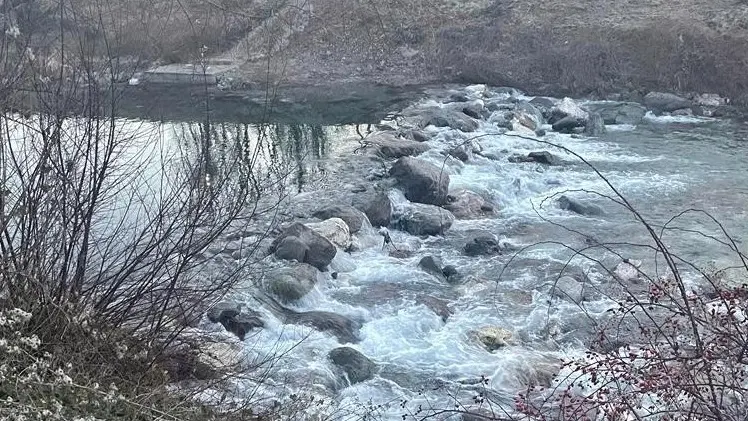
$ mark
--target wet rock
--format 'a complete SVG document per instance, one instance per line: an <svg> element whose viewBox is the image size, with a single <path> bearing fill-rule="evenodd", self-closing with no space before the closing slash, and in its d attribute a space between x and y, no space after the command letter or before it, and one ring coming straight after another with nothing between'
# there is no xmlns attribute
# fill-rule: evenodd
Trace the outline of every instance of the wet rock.
<svg viewBox="0 0 748 421"><path fill-rule="evenodd" d="M263 328L265 324L261 317L260 313L250 310L246 310L246 312L236 315L233 317L226 319L221 323L225 328L228 331L236 335L239 339L243 341L247 333L256 328Z"/></svg>
<svg viewBox="0 0 748 421"><path fill-rule="evenodd" d="M241 306L236 303L232 303L222 302L209 309L206 314L209 321L213 323L220 323L224 320L235 316L241 313Z"/></svg>
<svg viewBox="0 0 748 421"><path fill-rule="evenodd" d="M478 122L474 119L461 112L449 109L434 108L426 111L419 122L419 127L423 128L432 125L438 127L448 127L465 132L473 132L479 127Z"/></svg>
<svg viewBox="0 0 748 421"><path fill-rule="evenodd" d="M544 97L534 97L529 103L541 112L545 120L550 117L552 109L556 106L557 101L552 98Z"/></svg>
<svg viewBox="0 0 748 421"><path fill-rule="evenodd" d="M450 309L447 301L428 295L424 296L420 296L416 298L416 303L424 305L440 317L443 322L446 322L450 316L455 313Z"/></svg>
<svg viewBox="0 0 748 421"><path fill-rule="evenodd" d="M514 116L521 125L533 131L537 130L544 122L544 118L541 111L530 103L522 102L517 105Z"/></svg>
<svg viewBox="0 0 748 421"><path fill-rule="evenodd" d="M467 162L472 159L472 149L463 145L449 149L448 153L450 157L451 156L463 162Z"/></svg>
<svg viewBox="0 0 748 421"><path fill-rule="evenodd" d="M575 303L580 303L586 299L584 284L570 276L563 276L553 281L551 288L553 296L561 299L568 300Z"/></svg>
<svg viewBox="0 0 748 421"><path fill-rule="evenodd" d="M419 261L418 266L426 272L438 278L439 280L446 281L446 277L443 272L443 265L442 261L439 257L433 256L425 256Z"/></svg>
<svg viewBox="0 0 748 421"><path fill-rule="evenodd" d="M375 375L377 368L375 363L355 349L348 347L339 347L330 351L329 356L330 360L345 372L350 384L356 384L371 379Z"/></svg>
<svg viewBox="0 0 748 421"><path fill-rule="evenodd" d="M679 109L672 112L671 115L676 116L693 116L693 112L691 108L682 108L684 109Z"/></svg>
<svg viewBox="0 0 748 421"><path fill-rule="evenodd" d="M629 102L624 102L622 103L603 103L591 105L590 108L595 112L600 114L605 124L614 125L619 124L639 125L646 113L646 108L637 103Z"/></svg>
<svg viewBox="0 0 748 421"><path fill-rule="evenodd" d="M590 113L590 116L585 125L585 134L588 136L599 136L606 133L605 124L600 114L596 113Z"/></svg>
<svg viewBox="0 0 748 421"><path fill-rule="evenodd" d="M561 165L561 160L557 157L549 152L545 151L536 151L534 152L530 152L527 156L515 155L509 157L509 161L515 163L531 162L535 162L546 165Z"/></svg>
<svg viewBox="0 0 748 421"><path fill-rule="evenodd" d="M491 352L504 347L508 345L512 337L512 332L504 328L492 326L489 326L478 329L472 333L475 338L481 344L490 352Z"/></svg>
<svg viewBox="0 0 748 421"><path fill-rule="evenodd" d="M311 311L309 312L296 312L292 315L287 316L286 321L288 323L306 325L314 328L320 331L329 333L336 337L341 344L359 342L358 332L361 326L358 323L342 315L334 313L321 311Z"/></svg>
<svg viewBox="0 0 748 421"><path fill-rule="evenodd" d="M655 92L651 92L644 96L644 102L645 106L656 114L660 114L664 112L670 112L685 108L690 108L692 104L690 100L670 93Z"/></svg>
<svg viewBox="0 0 748 421"><path fill-rule="evenodd" d="M352 206L334 205L313 213L313 217L325 220L332 218L340 218L346 223L351 233L355 233L359 231L364 224L367 216L364 213Z"/></svg>
<svg viewBox="0 0 748 421"><path fill-rule="evenodd" d="M476 231L470 235L469 239L462 250L468 256L487 256L499 254L503 251L497 237L491 233L486 231Z"/></svg>
<svg viewBox="0 0 748 421"><path fill-rule="evenodd" d="M363 203L359 209L362 210L374 227L386 227L390 225L392 218L392 204L388 195L384 193L379 193L367 202Z"/></svg>
<svg viewBox="0 0 748 421"><path fill-rule="evenodd" d="M479 100L474 101L470 101L462 102L450 103L447 108L457 111L461 112L466 115L475 119L481 119L483 115L486 110L483 101Z"/></svg>
<svg viewBox="0 0 748 421"><path fill-rule="evenodd" d="M426 135L426 134L420 131L416 130L412 130L410 133L413 140L417 142L426 142L430 140L430 137Z"/></svg>
<svg viewBox="0 0 748 421"><path fill-rule="evenodd" d="M317 281L317 276L318 272L316 268L308 264L302 263L292 265L271 271L267 275L265 281L266 290L276 296L283 302L291 302L300 299L313 289Z"/></svg>
<svg viewBox="0 0 748 421"><path fill-rule="evenodd" d="M489 117L488 122L492 124L496 125L497 128L503 128L509 130L513 130L513 121L512 123L513 113L507 113L500 111L494 113Z"/></svg>
<svg viewBox="0 0 748 421"><path fill-rule="evenodd" d="M573 99L566 97L554 106L551 112L553 120L557 121L567 117L570 117L582 123L588 119L588 112L580 107Z"/></svg>
<svg viewBox="0 0 748 421"><path fill-rule="evenodd" d="M274 255L279 259L293 261L304 262L309 248L302 240L295 236L287 236L282 239L275 247Z"/></svg>
<svg viewBox="0 0 748 421"><path fill-rule="evenodd" d="M446 277L448 282L451 283L455 283L459 280L460 276L459 272L455 266L453 265L447 265L443 267L442 272L445 277Z"/></svg>
<svg viewBox="0 0 748 421"><path fill-rule="evenodd" d="M641 280L641 274L638 268L641 266L641 261L631 260L625 260L617 265L614 271L614 275L619 281L624 282L629 282L636 283Z"/></svg>
<svg viewBox="0 0 748 421"><path fill-rule="evenodd" d="M542 137L546 135L546 130L542 129L538 129L535 131L535 135L539 137Z"/></svg>
<svg viewBox="0 0 748 421"><path fill-rule="evenodd" d="M445 203L448 192L450 178L448 174L440 168L428 162L419 159L408 157L402 157L391 168L389 174L397 180L405 195L410 201L424 204L441 205Z"/></svg>
<svg viewBox="0 0 748 421"><path fill-rule="evenodd" d="M421 236L422 235L441 235L451 227L455 218L450 212L437 206L418 203L413 203L405 206L402 213L399 217L398 227L403 230L413 235Z"/></svg>
<svg viewBox="0 0 748 421"><path fill-rule="evenodd" d="M581 119L571 116L567 116L560 119L552 124L552 129L557 132L562 133L569 133L573 132L575 128L582 127L585 125L585 120Z"/></svg>
<svg viewBox="0 0 748 421"><path fill-rule="evenodd" d="M366 138L364 143L376 146L377 155L386 158L399 158L405 156L412 156L421 154L430 148L427 144L411 140L398 138L392 133L388 132L379 134Z"/></svg>
<svg viewBox="0 0 748 421"><path fill-rule="evenodd" d="M321 222L311 223L304 224L308 227L312 229L335 245L345 250L351 246L351 236L349 228L345 221L339 218L331 218Z"/></svg>
<svg viewBox="0 0 748 421"><path fill-rule="evenodd" d="M415 255L415 251L406 249L393 249L388 252L389 256L394 258L401 259L407 259L412 257Z"/></svg>
<svg viewBox="0 0 748 421"><path fill-rule="evenodd" d="M591 204L586 204L581 202L577 200L564 195L557 199L559 206L561 209L570 211L581 215L590 216L599 216L604 214L603 210L599 207L595 205Z"/></svg>
<svg viewBox="0 0 748 421"><path fill-rule="evenodd" d="M271 246L271 252L276 253L277 257L288 260L287 256L292 255L296 261L303 251L304 256L302 261L322 270L326 268L335 256L337 251L334 245L327 239L310 228L300 223L294 223L285 229L280 236L276 238ZM282 242L284 246L281 256L287 257L280 257L277 253ZM288 243L282 241L288 237L297 237Z"/></svg>
<svg viewBox="0 0 748 421"><path fill-rule="evenodd" d="M465 189L448 193L447 202L443 207L451 212L457 219L475 219L485 217L495 213L494 206L486 201L483 197L476 193Z"/></svg>

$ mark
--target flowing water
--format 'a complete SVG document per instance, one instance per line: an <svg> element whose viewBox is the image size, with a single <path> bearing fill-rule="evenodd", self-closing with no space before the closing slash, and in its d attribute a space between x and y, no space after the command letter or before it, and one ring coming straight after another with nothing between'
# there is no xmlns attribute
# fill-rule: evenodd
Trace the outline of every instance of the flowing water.
<svg viewBox="0 0 748 421"><path fill-rule="evenodd" d="M326 413L331 419L357 419L368 412L385 419L401 419L405 415L468 406L479 390L489 394L495 404L510 406L512 397L529 382L541 380L557 369L557 360L585 348L585 316L600 316L615 303L601 295L584 303L584 312L574 303L549 297L550 285L571 255L568 248L610 242L626 257L643 259L646 270L654 270L652 251L623 244L651 244L647 233L628 210L590 191L611 195L612 191L593 169L567 153L527 139L498 134L477 138L484 151L504 155L547 149L567 161L564 165L552 166L475 157L466 164L447 159L445 167L451 177L450 189L464 188L492 198L501 208L495 217L473 220L458 220L444 236L417 239L405 233L391 230L395 244L420 244L417 253L409 259L394 258L378 246L348 254L340 251L332 266L340 273L335 280L327 274L312 292L293 306L298 310L327 310L362 321L361 342L353 346L380 366L378 376L353 386L341 381L325 355L340 344L332 337L309 328L281 324L268 313L269 326L247 340L246 355L258 359L274 352L286 351L260 388L250 381L236 385L256 398L265 397L281 401L289 394L325 396L326 404L294 417L311 419L314 412ZM739 123L694 117L658 117L648 114L638 126L608 126L608 132L598 139L551 133L542 139L566 147L591 163L656 228L680 211L691 208L711 212L737 240L748 236L748 129ZM733 262L734 256L692 231L668 230L664 236L679 256L702 265L713 261L718 268ZM491 231L516 250L529 247L517 256L465 257L461 251L466 230L477 228ZM437 255L469 279L460 285L447 285L419 269L417 263L424 255ZM484 326L499 326L513 331L514 344L490 353L470 338L469 331ZM559 209L551 198L562 192L603 208L604 216L584 217ZM442 153L457 134L452 128L430 128L432 149L419 157L441 166L446 161ZM323 161L345 160L356 138L352 130L338 130ZM686 215L671 225L718 235L718 227L705 218ZM575 258L567 270L584 271L597 286L605 285L607 275L588 260ZM438 298L453 312L445 321L425 304L424 297ZM621 259L598 249L590 252L612 269ZM498 132L495 127L485 121L471 137ZM396 208L407 200L398 191L389 192ZM548 337L549 326L558 326L560 335ZM367 234L372 241L378 236L372 231ZM488 379L486 390L479 380Z"/></svg>
<svg viewBox="0 0 748 421"><path fill-rule="evenodd" d="M308 420L321 413L328 419L360 419L366 414L383 419L402 419L403 415L425 415L442 410L468 407L478 392L488 393L493 404L511 407L512 397L529 382L542 382L558 369L558 359L584 351L589 317L600 317L616 303L598 293L581 306L550 296L551 285L563 268L573 274L585 272L590 281L603 290L610 277L592 261L573 256L570 250L608 242L625 257L644 260L644 270L655 271L653 252L633 244L652 244L647 232L631 213L602 195L614 194L597 170L658 230L679 212L690 208L707 211L720 220L745 252L747 248L739 240L748 236L748 127L735 122L693 117L655 117L649 113L638 126L607 126L607 133L597 138L551 133L539 139L562 146L584 158L594 169L565 151L524 138L503 134L484 119L475 133L463 134L449 128L428 127L430 150L419 157L444 168L451 176L450 189L468 189L492 199L500 209L494 217L458 221L442 236L419 238L390 229L394 243L417 250L411 258L394 258L381 247L381 237L370 227L360 234L363 250L350 253L339 251L332 265L337 277L325 272L312 292L291 306L297 311L322 310L343 314L361 323L361 342L351 345L379 365L378 375L364 382L348 386L327 358L328 351L341 345L334 337L311 328L281 323L272 312L257 305L265 318L266 328L252 333L243 344L243 354L250 361L274 361L261 367L262 380L235 379L237 396L260 406L288 406L293 396L313 396L324 404L310 405L288 417ZM258 171L283 173L291 162L289 191L307 193L321 187L345 186L347 181L334 171L350 159L366 126L277 125L261 127L220 123L213 137L231 145L245 142L244 153L261 149ZM674 222L663 236L682 258L703 265L713 262L718 268L735 263L733 254L696 232L719 236L718 227L702 215L688 213ZM470 229L484 229L497 235L514 252L490 257L467 257L460 250ZM137 123L138 131L159 132L160 143L177 144L178 139L202 139L200 123ZM514 339L510 345L490 353L470 337L470 331L486 326L496 326L511 330ZM457 285L446 284L418 268L419 260L426 255L440 256L446 264L455 265L465 281ZM602 216L582 216L560 209L553 200L562 193L603 208ZM484 152L466 163L444 158L443 151L473 136ZM506 157L545 149L565 160L558 166L509 162ZM226 147L219 142L211 148L185 144L176 151L201 151L193 160L220 163ZM598 247L588 251L610 269L622 259ZM235 298L252 304L252 281ZM395 188L388 193L397 209L407 201ZM479 89L463 88L462 93L474 97ZM436 315L434 303L452 313ZM262 132L269 143L256 143ZM429 98L421 104L440 105Z"/></svg>

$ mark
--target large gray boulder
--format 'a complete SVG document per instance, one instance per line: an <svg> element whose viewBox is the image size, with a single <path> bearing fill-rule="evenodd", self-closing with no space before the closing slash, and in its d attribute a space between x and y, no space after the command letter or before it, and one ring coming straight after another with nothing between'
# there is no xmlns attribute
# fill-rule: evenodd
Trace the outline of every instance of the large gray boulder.
<svg viewBox="0 0 748 421"><path fill-rule="evenodd" d="M440 168L426 161L409 157L404 157L397 160L388 173L398 181L398 182L408 200L419 203L437 205L441 205L445 203L447 197L450 179L448 174Z"/></svg>
<svg viewBox="0 0 748 421"><path fill-rule="evenodd" d="M560 119L552 124L552 129L557 132L564 133L571 133L575 128L580 127L584 127L586 123L586 119L582 119L571 116L565 116Z"/></svg>
<svg viewBox="0 0 748 421"><path fill-rule="evenodd" d="M441 235L451 227L455 219L454 215L447 210L437 206L417 203L413 203L404 207L402 213L399 217L398 227L403 230L413 235L421 236L432 235Z"/></svg>
<svg viewBox="0 0 748 421"><path fill-rule="evenodd" d="M339 347L330 351L328 355L333 364L341 368L345 373L351 385L371 379L375 375L377 368L375 363L355 349L348 347Z"/></svg>
<svg viewBox="0 0 748 421"><path fill-rule="evenodd" d="M332 218L340 218L347 224L351 233L355 233L359 231L364 224L367 217L363 212L352 206L344 205L334 205L317 211L313 213L313 217L325 220Z"/></svg>
<svg viewBox="0 0 748 421"><path fill-rule="evenodd" d="M377 194L369 200L354 205L364 213L374 227L386 227L390 225L393 213L391 200L387 194L382 192Z"/></svg>
<svg viewBox="0 0 748 421"><path fill-rule="evenodd" d="M651 92L644 96L644 102L645 106L656 114L660 114L664 112L670 112L685 108L689 108L692 106L692 102L685 98L670 93L656 92Z"/></svg>
<svg viewBox="0 0 748 421"><path fill-rule="evenodd" d="M351 245L352 240L350 230L347 224L341 218L331 218L320 222L305 223L305 225L313 230L327 239L333 244L345 250L347 250Z"/></svg>
<svg viewBox="0 0 748 421"><path fill-rule="evenodd" d="M275 239L270 248L271 252L275 253L276 257L287 260L297 260L303 254L302 262L307 263L321 270L325 269L336 255L337 249L329 240L312 229L300 223L294 223L284 230L280 236ZM296 237L288 241L283 241L290 237ZM294 259L288 259L289 255Z"/></svg>
<svg viewBox="0 0 748 421"><path fill-rule="evenodd" d="M265 289L283 302L292 302L302 298L313 289L317 281L317 276L318 272L316 268L308 264L302 263L297 263L285 267L270 271L266 276L265 283Z"/></svg>
<svg viewBox="0 0 748 421"><path fill-rule="evenodd" d="M404 139L396 137L391 131L374 135L365 139L365 143L376 147L376 154L384 158L399 158L405 156L412 156L420 154L428 150L429 146L425 143L418 142L414 140Z"/></svg>
<svg viewBox="0 0 748 421"><path fill-rule="evenodd" d="M446 282L446 277L443 270L443 264L441 258L434 256L430 255L424 257L420 260L418 264L419 268L441 280Z"/></svg>
<svg viewBox="0 0 748 421"><path fill-rule="evenodd" d="M447 202L443 207L448 210L458 219L475 219L484 217L495 214L495 209L493 205L486 201L483 197L476 193L465 189L448 193Z"/></svg>
<svg viewBox="0 0 748 421"><path fill-rule="evenodd" d="M434 108L426 111L418 124L421 129L431 125L438 127L448 127L465 132L474 132L479 126L477 121L462 112L451 109L446 109Z"/></svg>
<svg viewBox="0 0 748 421"><path fill-rule="evenodd" d="M461 112L466 115L472 118L477 119L482 119L486 111L484 102L480 100L474 100L476 101L456 102L450 103L446 108L456 111Z"/></svg>
<svg viewBox="0 0 748 421"><path fill-rule="evenodd" d="M557 199L560 208L566 210L582 215L589 216L598 216L604 214L603 210L599 207L595 205L591 204L586 204L575 199L564 195Z"/></svg>

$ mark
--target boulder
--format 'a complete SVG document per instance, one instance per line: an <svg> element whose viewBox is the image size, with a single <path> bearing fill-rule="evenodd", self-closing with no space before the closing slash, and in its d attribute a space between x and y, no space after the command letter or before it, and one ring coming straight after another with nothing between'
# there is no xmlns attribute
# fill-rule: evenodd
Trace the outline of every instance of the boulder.
<svg viewBox="0 0 748 421"><path fill-rule="evenodd" d="M513 129L513 113L507 113L503 111L494 112L489 118L488 122L492 124L496 125L497 128L503 128L509 130Z"/></svg>
<svg viewBox="0 0 748 421"><path fill-rule="evenodd" d="M377 155L387 159L392 158L399 158L405 156L412 156L420 154L430 149L427 144L415 141L396 137L393 132L385 132L366 138L364 143L375 146Z"/></svg>
<svg viewBox="0 0 748 421"><path fill-rule="evenodd" d="M384 193L379 193L367 202L361 204L359 208L366 215L373 227L386 227L390 225L392 217L392 204L388 195Z"/></svg>
<svg viewBox="0 0 748 421"><path fill-rule="evenodd" d="M562 100L552 108L551 112L555 119L558 120L567 117L571 117L576 120L583 121L588 120L588 112L583 109L572 99L567 97Z"/></svg>
<svg viewBox="0 0 748 421"><path fill-rule="evenodd" d="M544 119L548 119L550 116L553 109L556 105L557 101L551 98L545 97L535 97L528 103L530 104L541 112Z"/></svg>
<svg viewBox="0 0 748 421"><path fill-rule="evenodd" d="M333 244L345 250L351 246L351 236L349 228L345 221L339 218L331 218L321 222L308 223L304 224L328 240Z"/></svg>
<svg viewBox="0 0 748 421"><path fill-rule="evenodd" d="M430 125L438 127L448 127L465 132L474 132L479 126L477 121L462 112L447 108L443 109L435 108L427 111L421 118L419 123L419 127L424 128Z"/></svg>
<svg viewBox="0 0 748 421"><path fill-rule="evenodd" d="M553 281L552 294L555 297L570 301L578 304L586 299L584 284L570 276L563 276Z"/></svg>
<svg viewBox="0 0 748 421"><path fill-rule="evenodd" d="M413 203L404 207L402 213L399 217L398 227L403 230L413 235L421 236L422 235L441 235L451 227L455 218L448 210L432 205L417 203Z"/></svg>
<svg viewBox="0 0 748 421"><path fill-rule="evenodd" d="M664 112L670 112L685 108L689 108L692 106L692 102L685 98L669 93L655 92L651 92L644 96L644 102L645 106L656 114L661 114Z"/></svg>
<svg viewBox="0 0 748 421"><path fill-rule="evenodd" d="M355 349L348 347L339 347L330 351L328 355L333 364L334 364L344 371L351 385L371 379L375 375L377 368L375 363Z"/></svg>
<svg viewBox="0 0 748 421"><path fill-rule="evenodd" d="M494 214L495 210L493 206L477 193L467 190L457 190L448 194L447 198L447 202L443 207L448 210L458 219L475 219Z"/></svg>
<svg viewBox="0 0 748 421"><path fill-rule="evenodd" d="M582 203L577 200L564 195L557 199L559 206L561 209L570 211L581 215L590 216L598 216L604 214L603 210L599 207L595 205Z"/></svg>
<svg viewBox="0 0 748 421"><path fill-rule="evenodd" d="M449 156L451 156L463 162L467 162L472 159L472 148L465 145L462 145L452 148L448 151Z"/></svg>
<svg viewBox="0 0 748 421"><path fill-rule="evenodd" d="M274 240L270 248L272 253L276 253L277 257L287 260L297 260L304 250L304 256L302 261L322 270L332 261L337 251L334 245L326 238L310 228L300 223L294 223L284 230L280 236ZM288 237L297 237L289 243L283 241ZM282 243L284 247L280 257L277 253ZM290 253L294 259L286 258ZM305 251L303 246L302 245L306 247Z"/></svg>
<svg viewBox="0 0 748 421"><path fill-rule="evenodd" d="M426 272L434 276L439 280L446 281L446 277L443 272L443 265L442 260L438 257L429 255L424 257L419 261L418 266Z"/></svg>
<svg viewBox="0 0 748 421"><path fill-rule="evenodd" d="M527 102L522 102L516 105L515 116L519 123L533 131L537 130L544 123L544 117L542 111L537 108L532 104Z"/></svg>
<svg viewBox="0 0 748 421"><path fill-rule="evenodd" d="M605 124L601 115L597 113L590 113L590 117L585 124L585 131L584 133L588 136L600 136L606 132Z"/></svg>
<svg viewBox="0 0 748 421"><path fill-rule="evenodd" d="M447 282L451 284L457 283L462 279L457 269L454 265L447 265L443 268L442 272L445 277Z"/></svg>
<svg viewBox="0 0 748 421"><path fill-rule="evenodd" d="M429 136L422 132L417 130L412 130L410 133L412 139L417 142L426 142L430 139Z"/></svg>
<svg viewBox="0 0 748 421"><path fill-rule="evenodd" d="M646 113L646 108L637 103L629 102L617 102L613 103L609 102L590 105L590 108L595 112L600 114L605 124L613 125L620 124L639 125Z"/></svg>
<svg viewBox="0 0 748 421"><path fill-rule="evenodd" d="M255 328L263 328L265 324L261 317L260 313L248 309L247 312L241 313L230 318L224 319L221 323L226 330L236 335L242 342L248 332Z"/></svg>
<svg viewBox="0 0 748 421"><path fill-rule="evenodd" d="M636 283L641 279L641 275L639 269L638 269L641 265L641 261L631 260L624 260L623 262L619 263L616 267L614 271L614 275L619 281L624 282L631 282Z"/></svg>
<svg viewBox="0 0 748 421"><path fill-rule="evenodd" d="M298 263L274 270L270 271L266 276L265 285L266 290L276 296L283 302L291 302L300 299L313 289L317 281L317 276L318 272L316 268L308 264L302 263Z"/></svg>
<svg viewBox="0 0 748 421"><path fill-rule="evenodd" d="M497 350L508 345L512 337L512 332L504 328L492 326L483 327L472 332L473 336L490 352Z"/></svg>
<svg viewBox="0 0 748 421"><path fill-rule="evenodd" d="M278 243L275 247L274 255L279 259L293 261L304 262L306 258L309 248L302 240L295 236L286 236L278 242Z"/></svg>
<svg viewBox="0 0 748 421"><path fill-rule="evenodd" d="M240 304L232 303L220 303L208 310L207 315L208 320L214 323L219 323L228 331L236 335L240 340L244 340L246 333L255 328L261 328L265 325L259 313L249 310L242 312Z"/></svg>
<svg viewBox="0 0 748 421"><path fill-rule="evenodd" d="M468 256L487 256L499 254L502 252L501 246L496 236L489 232L480 230L472 233L471 234L468 240L463 248L463 252Z"/></svg>
<svg viewBox="0 0 748 421"><path fill-rule="evenodd" d="M466 115L475 119L481 119L486 109L483 101L479 100L464 102L458 102L450 103L447 108L452 110L461 112Z"/></svg>
<svg viewBox="0 0 748 421"><path fill-rule="evenodd" d="M398 181L398 182L408 200L419 203L437 205L441 205L445 203L448 192L450 178L448 174L440 168L426 161L409 157L404 157L397 160L388 173Z"/></svg>
<svg viewBox="0 0 748 421"><path fill-rule="evenodd" d="M552 124L552 129L557 132L564 133L571 133L576 128L585 126L586 120L577 118L573 116L565 116L558 120Z"/></svg>
<svg viewBox="0 0 748 421"><path fill-rule="evenodd" d="M352 206L342 205L334 205L315 212L313 213L313 217L325 220L332 218L340 218L346 223L351 233L355 233L359 231L364 224L367 217L364 213Z"/></svg>

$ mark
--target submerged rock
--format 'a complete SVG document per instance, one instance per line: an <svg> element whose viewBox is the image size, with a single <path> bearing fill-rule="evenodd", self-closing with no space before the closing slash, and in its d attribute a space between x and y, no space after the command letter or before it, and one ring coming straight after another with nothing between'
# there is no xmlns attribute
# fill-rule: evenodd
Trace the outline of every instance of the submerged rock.
<svg viewBox="0 0 748 421"><path fill-rule="evenodd" d="M448 173L440 168L430 163L419 159L407 157L402 157L392 167L389 172L398 182L408 200L419 203L437 205L441 205L445 203L448 192L450 178Z"/></svg>
<svg viewBox="0 0 748 421"><path fill-rule="evenodd" d="M474 337L490 352L497 350L508 345L512 337L512 332L504 328L493 326L487 326L489 327L484 327L471 332Z"/></svg>
<svg viewBox="0 0 748 421"><path fill-rule="evenodd" d="M587 120L578 118L571 116L567 116L560 119L552 124L552 129L557 132L564 133L569 133L573 132L575 128L585 126Z"/></svg>
<svg viewBox="0 0 748 421"><path fill-rule="evenodd" d="M412 203L405 206L402 213L399 218L398 227L403 230L413 235L421 236L422 235L441 235L451 227L455 219L454 215L450 212L437 206L418 203Z"/></svg>
<svg viewBox="0 0 748 421"><path fill-rule="evenodd" d="M454 314L454 313L449 307L448 301L441 299L435 297L430 295L424 295L416 298L416 303L424 305L440 317L443 322L446 322L450 316Z"/></svg>
<svg viewBox="0 0 748 421"><path fill-rule="evenodd" d="M344 371L351 385L371 379L375 375L377 368L376 364L357 350L349 347L339 347L330 351L328 355L330 359L333 363Z"/></svg>
<svg viewBox="0 0 748 421"><path fill-rule="evenodd" d="M325 220L332 218L340 218L346 223L351 233L357 233L365 223L367 217L363 212L352 206L342 205L334 205L315 212L313 213L313 217Z"/></svg>
<svg viewBox="0 0 748 421"><path fill-rule="evenodd" d="M334 258L337 251L335 247L329 240L312 229L300 223L295 223L285 229L282 233L271 245L270 250L279 258L287 260L297 260L301 258L301 262L307 263L323 271ZM283 241L288 237L296 237L287 241Z"/></svg>
<svg viewBox="0 0 748 421"><path fill-rule="evenodd" d="M351 236L349 228L345 221L339 218L331 218L321 222L309 223L304 224L308 227L312 229L335 245L345 250L351 246Z"/></svg>
<svg viewBox="0 0 748 421"><path fill-rule="evenodd" d="M447 202L443 207L451 212L457 219L475 219L484 217L495 213L494 206L487 202L483 197L476 193L468 190L457 190L448 194L447 198Z"/></svg>
<svg viewBox="0 0 748 421"><path fill-rule="evenodd" d="M578 304L586 300L585 288L584 284L570 276L563 276L553 281L552 290L552 295L555 297L570 301Z"/></svg>
<svg viewBox="0 0 748 421"><path fill-rule="evenodd" d="M567 210L581 215L590 216L599 216L604 214L603 210L599 207L595 205L582 203L577 200L564 195L557 199L560 209Z"/></svg>
<svg viewBox="0 0 748 421"><path fill-rule="evenodd" d="M356 343L360 341L358 333L360 328L360 324L345 316L336 313L321 311L297 312L291 312L290 309L286 315L285 323L305 325L312 327L320 331L329 333L336 337L340 343Z"/></svg>

